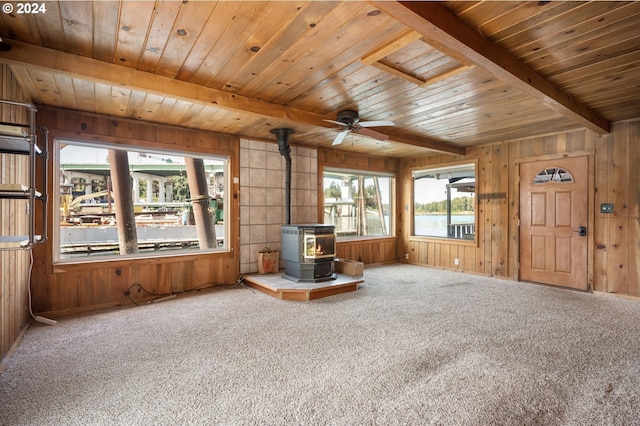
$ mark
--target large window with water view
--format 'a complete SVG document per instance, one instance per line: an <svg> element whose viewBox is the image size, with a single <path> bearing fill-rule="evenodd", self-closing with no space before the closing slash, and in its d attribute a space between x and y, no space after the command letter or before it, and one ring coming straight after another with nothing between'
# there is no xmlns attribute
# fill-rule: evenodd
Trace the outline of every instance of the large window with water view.
<svg viewBox="0 0 640 426"><path fill-rule="evenodd" d="M413 183L414 211L413 235L464 240L474 240L476 229L476 195L475 163L470 163L420 170L412 171Z"/></svg>
<svg viewBox="0 0 640 426"><path fill-rule="evenodd" d="M393 213L395 186L395 180L393 176L388 174L378 174L367 172L326 168L324 172L323 179L324 201L324 223L334 225L338 238L356 238L390 236L394 234L393 227Z"/></svg>
<svg viewBox="0 0 640 426"><path fill-rule="evenodd" d="M111 259L117 256L139 257L162 256L226 250L228 238L224 218L227 207L226 197L228 158L214 155L197 155L193 153L136 148L113 144L100 144L72 141L55 141L56 182L54 199L58 225L54 231L55 260L59 262L72 262L86 260Z"/></svg>

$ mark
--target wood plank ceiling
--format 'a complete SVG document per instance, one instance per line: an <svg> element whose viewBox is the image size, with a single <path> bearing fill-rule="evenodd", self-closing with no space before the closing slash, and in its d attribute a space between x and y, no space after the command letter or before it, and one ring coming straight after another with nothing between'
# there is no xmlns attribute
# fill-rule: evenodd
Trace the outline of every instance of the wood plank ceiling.
<svg viewBox="0 0 640 426"><path fill-rule="evenodd" d="M300 1L262 2L206 1L47 1L40 13L19 13L18 6L10 13L0 13L0 62L5 62L36 104L209 130L265 140L275 140L269 130L283 126L296 130L291 142L329 148L336 135L336 125L322 120L335 120L338 112L347 108L359 111L361 120L392 120L396 126L375 128L390 137L384 142L352 132L337 149L403 158L426 155L435 151L461 153L469 146L583 127L607 134L611 122L640 117L640 2L484 2Z"/></svg>

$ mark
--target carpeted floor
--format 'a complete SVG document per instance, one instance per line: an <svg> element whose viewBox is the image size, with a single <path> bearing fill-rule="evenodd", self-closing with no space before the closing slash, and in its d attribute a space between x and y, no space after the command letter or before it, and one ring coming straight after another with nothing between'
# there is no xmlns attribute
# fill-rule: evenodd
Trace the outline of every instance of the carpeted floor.
<svg viewBox="0 0 640 426"><path fill-rule="evenodd" d="M156 425L160 424L243 425L529 425L640 425L640 302L401 264L365 268L365 283L355 292L307 302L285 302L247 288L222 289L148 305L64 319L55 326L32 325L0 376L0 425Z"/></svg>

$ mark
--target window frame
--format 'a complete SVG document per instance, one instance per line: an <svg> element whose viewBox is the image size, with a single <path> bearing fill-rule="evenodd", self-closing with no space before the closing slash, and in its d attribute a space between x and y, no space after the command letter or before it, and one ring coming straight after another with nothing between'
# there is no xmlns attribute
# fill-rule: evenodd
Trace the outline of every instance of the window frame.
<svg viewBox="0 0 640 426"><path fill-rule="evenodd" d="M397 233L396 230L396 219L397 187L397 178L395 173L388 172L374 171L365 169L325 166L322 171L321 214L323 224L325 219L325 174L329 173L348 174L356 176L363 176L365 179L374 177L390 179L389 198L389 223L386 235L365 235L361 236L355 235L340 235L336 230L337 238L337 242L344 242L395 238Z"/></svg>
<svg viewBox="0 0 640 426"><path fill-rule="evenodd" d="M227 153L210 153L196 152L185 149L166 149L140 145L135 145L110 141L92 141L63 137L56 137L52 143L53 173L52 198L53 196L52 257L53 264L68 265L88 263L98 263L115 262L128 260L157 259L180 256L189 256L218 253L228 253L233 250L230 238L231 232L231 227L227 219L230 215L231 202L229 195L232 190L231 181L231 156ZM224 187L223 208L224 220L222 225L223 229L223 246L207 249L194 248L190 249L173 249L150 252L146 251L135 254L122 254L73 257L62 257L61 250L61 225L62 220L61 209L61 184L62 180L60 162L60 150L62 145L71 145L108 150L115 150L162 155L220 161L223 163L223 183Z"/></svg>
<svg viewBox="0 0 640 426"><path fill-rule="evenodd" d="M410 209L411 218L410 223L410 239L414 240L437 241L445 242L449 244L456 244L477 246L478 242L478 226L479 222L478 195L478 160L463 160L455 162L428 165L413 167L409 169L410 183L410 192L411 196ZM462 168L465 166L473 166L474 171L475 189L473 199L474 215L473 228L474 226L473 238L456 238L445 236L416 234L415 224L416 210L415 175L421 172L444 170L448 168L454 170L457 168Z"/></svg>

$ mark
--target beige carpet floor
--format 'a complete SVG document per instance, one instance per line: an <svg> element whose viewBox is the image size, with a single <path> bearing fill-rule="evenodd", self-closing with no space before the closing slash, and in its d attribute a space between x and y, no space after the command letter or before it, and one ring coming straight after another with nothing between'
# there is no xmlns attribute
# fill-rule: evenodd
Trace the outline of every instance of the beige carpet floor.
<svg viewBox="0 0 640 426"><path fill-rule="evenodd" d="M158 303L63 319L55 326L33 324L0 375L0 424L5 425L446 425L640 425L640 302L618 298L399 264L365 268L365 281L358 291L308 302L282 301L248 288L220 289Z"/></svg>

